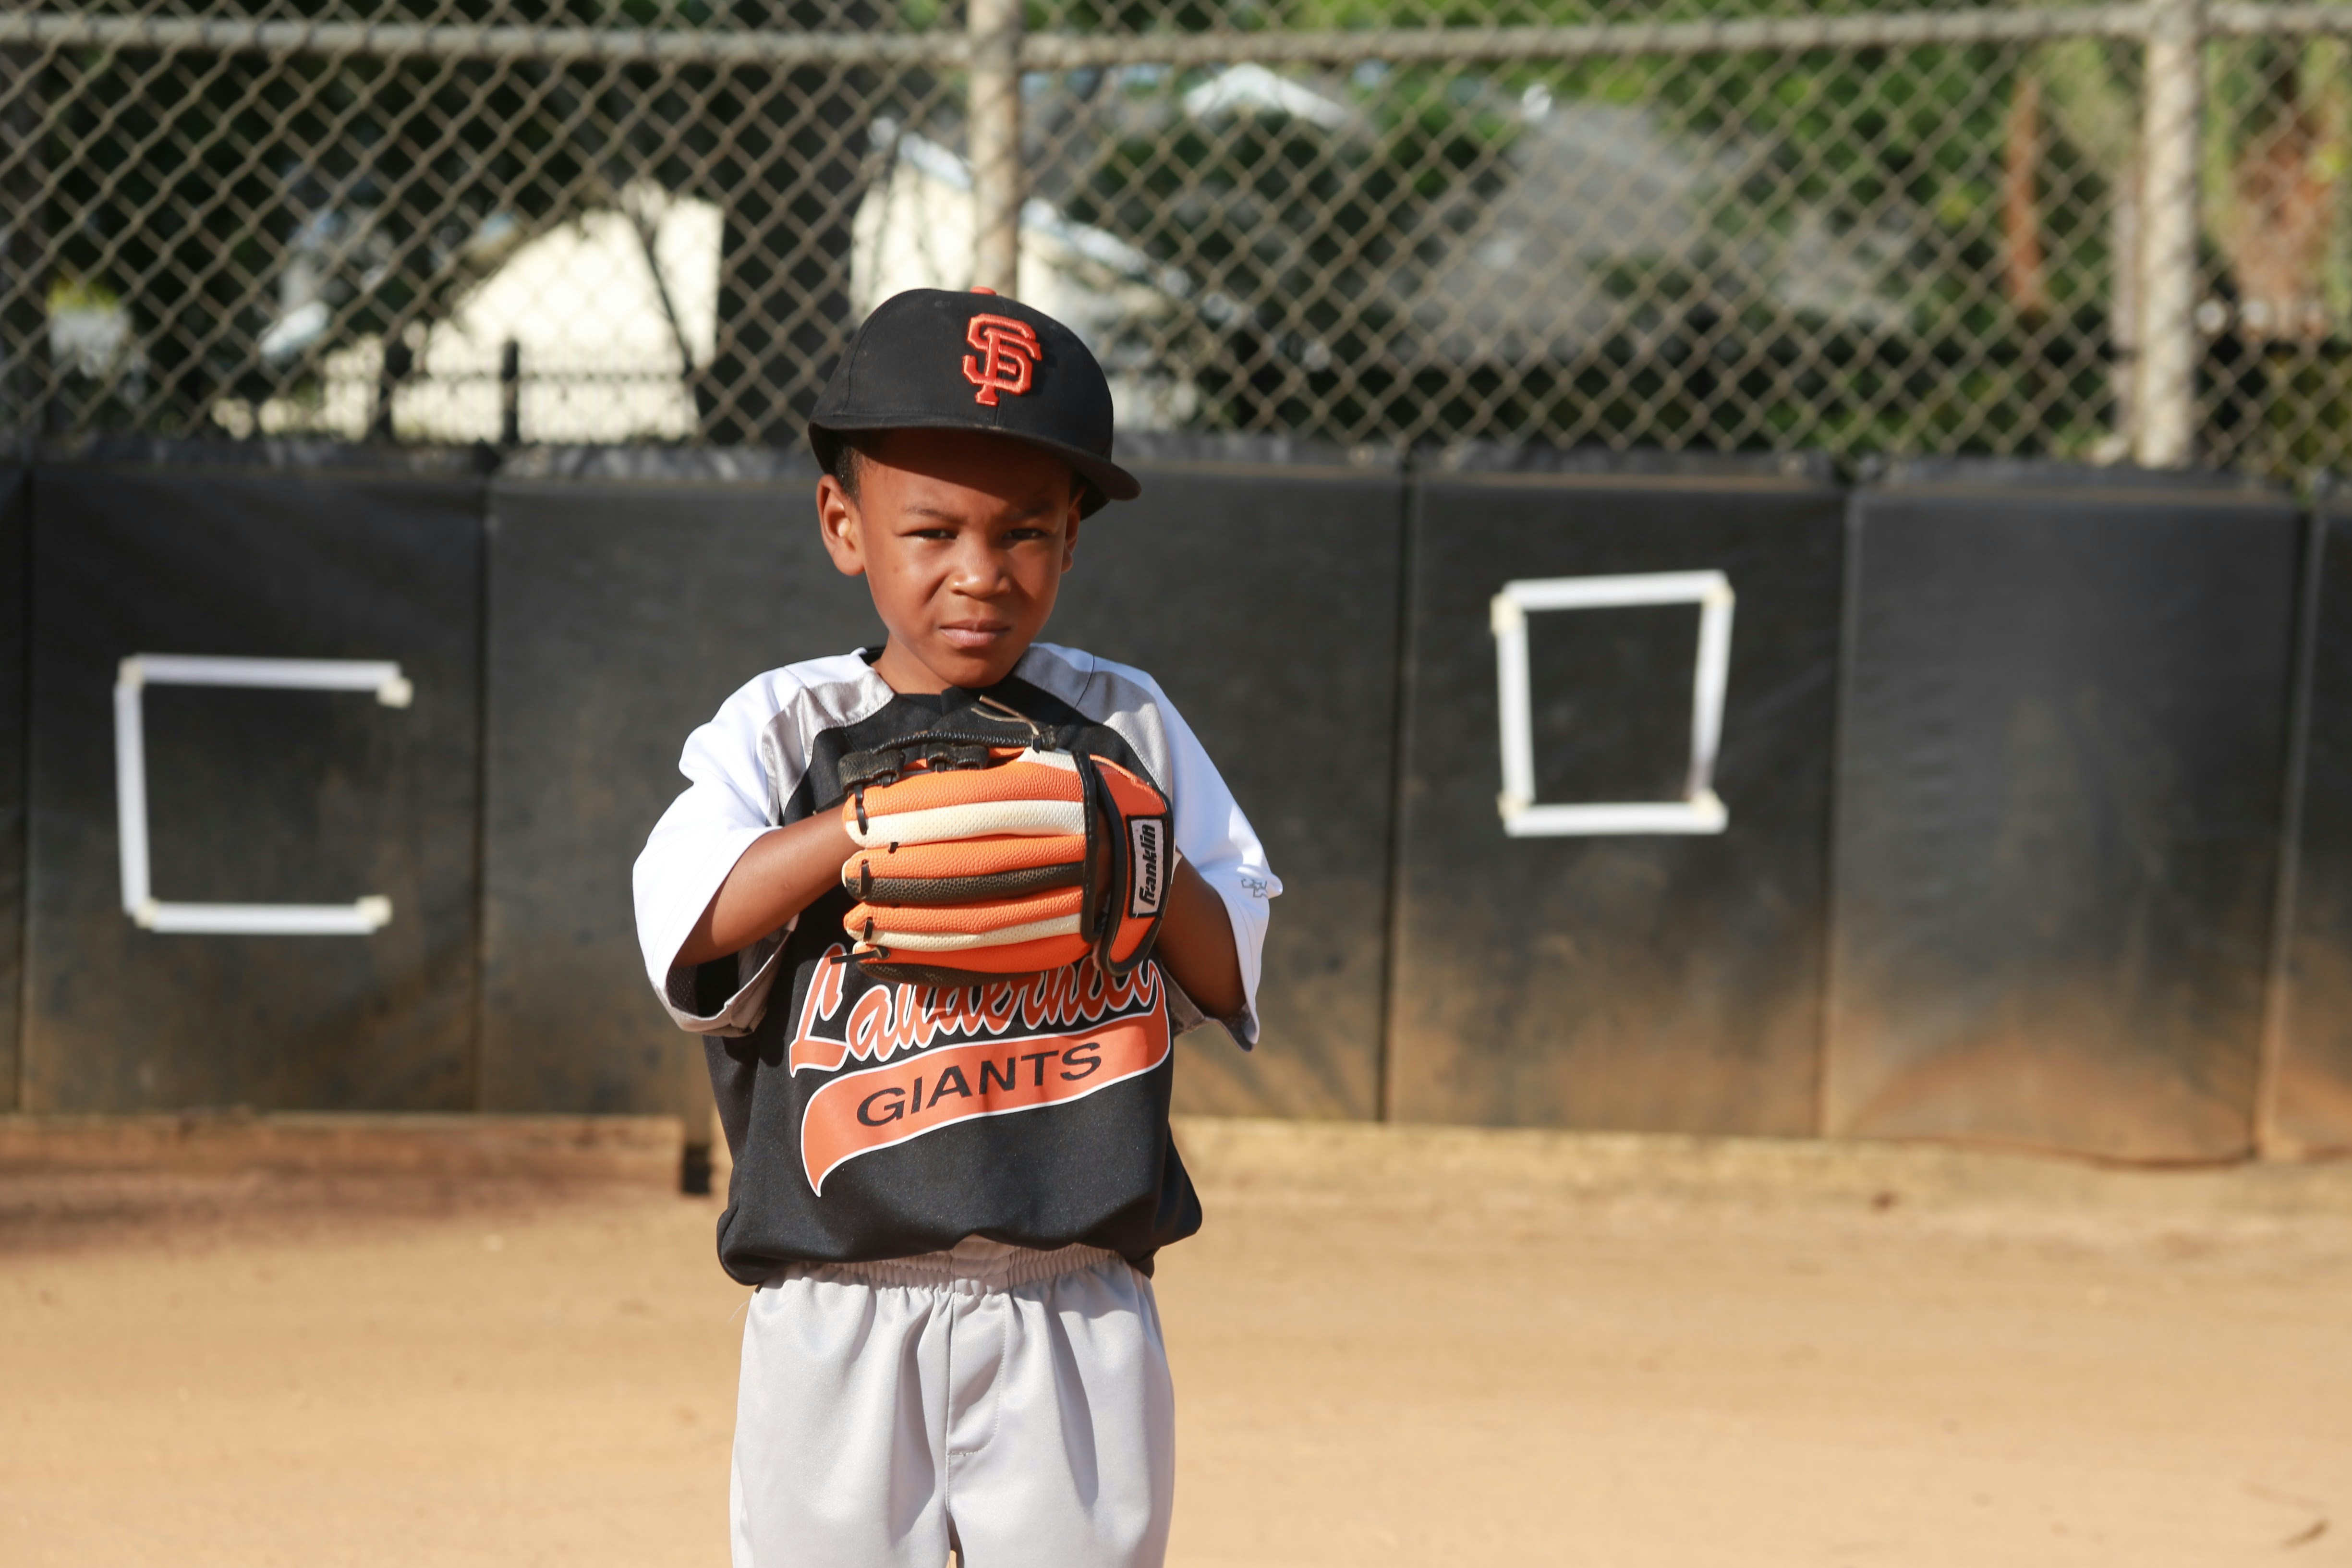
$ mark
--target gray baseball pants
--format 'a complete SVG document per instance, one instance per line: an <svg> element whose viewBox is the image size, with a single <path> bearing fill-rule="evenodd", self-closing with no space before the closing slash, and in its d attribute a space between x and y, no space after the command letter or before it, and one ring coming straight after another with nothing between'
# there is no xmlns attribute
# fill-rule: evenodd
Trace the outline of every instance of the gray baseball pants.
<svg viewBox="0 0 2352 1568"><path fill-rule="evenodd" d="M1040 1253L971 1238L951 1252L879 1263L794 1267L758 1289L747 1309L730 1496L734 1568L942 1568L951 1547L966 1568L1159 1568L1166 1551L1173 1489L1173 1394L1151 1284L1115 1254L1080 1246Z"/></svg>

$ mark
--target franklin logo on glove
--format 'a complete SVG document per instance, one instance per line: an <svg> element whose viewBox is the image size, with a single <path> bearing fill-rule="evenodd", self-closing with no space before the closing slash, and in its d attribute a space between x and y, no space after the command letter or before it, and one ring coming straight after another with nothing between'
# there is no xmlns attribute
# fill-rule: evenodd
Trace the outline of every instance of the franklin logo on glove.
<svg viewBox="0 0 2352 1568"><path fill-rule="evenodd" d="M1164 818L1153 817L1131 820L1129 826L1132 872L1129 916L1138 919L1159 914L1162 900L1161 844Z"/></svg>

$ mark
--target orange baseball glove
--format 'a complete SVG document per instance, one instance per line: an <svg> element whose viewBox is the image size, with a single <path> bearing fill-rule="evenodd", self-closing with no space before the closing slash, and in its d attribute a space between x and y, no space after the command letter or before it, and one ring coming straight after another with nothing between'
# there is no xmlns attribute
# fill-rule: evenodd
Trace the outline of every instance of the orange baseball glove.
<svg viewBox="0 0 2352 1568"><path fill-rule="evenodd" d="M843 885L858 901L843 921L861 968L879 979L960 986L1033 975L1093 958L1113 977L1123 976L1147 959L1164 911L1174 851L1169 802L1151 783L1116 763L1083 752L1052 748L1041 725L1025 746L992 733L968 714L908 740L843 758L844 823L859 849L843 865Z"/></svg>

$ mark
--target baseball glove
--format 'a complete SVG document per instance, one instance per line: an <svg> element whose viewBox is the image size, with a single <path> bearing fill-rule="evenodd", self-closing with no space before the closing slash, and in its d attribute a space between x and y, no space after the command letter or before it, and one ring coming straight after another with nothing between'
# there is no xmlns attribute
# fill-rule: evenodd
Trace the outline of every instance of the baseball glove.
<svg viewBox="0 0 2352 1568"><path fill-rule="evenodd" d="M1030 731L1026 743L1005 734L992 713L976 710L910 738L843 758L843 821L858 849L843 866L842 884L858 901L843 921L862 970L879 980L964 986L1039 974L1093 957L1111 978L1121 978L1146 961L1163 916L1173 853L1170 805L1156 786L1125 767L1081 750L1055 747L1048 730L988 699L982 701Z"/></svg>

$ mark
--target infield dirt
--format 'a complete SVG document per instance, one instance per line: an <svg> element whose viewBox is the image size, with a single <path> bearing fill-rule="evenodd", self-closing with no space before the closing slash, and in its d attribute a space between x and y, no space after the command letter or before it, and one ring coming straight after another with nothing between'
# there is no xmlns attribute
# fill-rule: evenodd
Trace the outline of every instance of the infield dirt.
<svg viewBox="0 0 2352 1568"><path fill-rule="evenodd" d="M2352 1563L2352 1167L2126 1173L1993 1154L1192 1121L1179 1129L1204 1186L1208 1229L1163 1256L1158 1283L1180 1390L1178 1565L1290 1564L1930 1565ZM721 1565L740 1289L711 1261L714 1203L617 1185L85 1173L0 1182L0 1562L79 1568L373 1564Z"/></svg>

